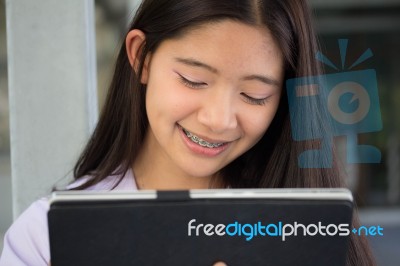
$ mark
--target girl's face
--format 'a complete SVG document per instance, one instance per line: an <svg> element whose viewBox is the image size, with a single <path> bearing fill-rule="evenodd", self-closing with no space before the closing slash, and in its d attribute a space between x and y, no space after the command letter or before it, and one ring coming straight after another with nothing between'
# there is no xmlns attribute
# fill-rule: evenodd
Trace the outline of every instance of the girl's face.
<svg viewBox="0 0 400 266"><path fill-rule="evenodd" d="M253 27L237 22L227 20L222 22L206 24L185 34L180 38L164 41L150 57L142 81L147 84L146 104L149 126L143 149L150 155L152 167L164 166L164 171L194 177L210 177L256 144L267 130L277 110L281 94L283 78L283 58L279 47L267 29Z"/></svg>

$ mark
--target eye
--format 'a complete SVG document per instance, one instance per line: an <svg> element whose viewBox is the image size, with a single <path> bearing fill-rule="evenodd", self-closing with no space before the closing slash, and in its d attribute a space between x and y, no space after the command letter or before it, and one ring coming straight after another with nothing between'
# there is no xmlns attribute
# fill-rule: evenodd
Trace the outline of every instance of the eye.
<svg viewBox="0 0 400 266"><path fill-rule="evenodd" d="M197 89L201 87L207 86L208 84L204 82L195 82L188 79L181 75L182 74L177 73L181 82L186 86L190 88Z"/></svg>
<svg viewBox="0 0 400 266"><path fill-rule="evenodd" d="M243 95L244 100L250 104L255 105L265 105L265 104L268 100L269 97L263 98L262 99L254 98L244 93L241 93L242 97Z"/></svg>

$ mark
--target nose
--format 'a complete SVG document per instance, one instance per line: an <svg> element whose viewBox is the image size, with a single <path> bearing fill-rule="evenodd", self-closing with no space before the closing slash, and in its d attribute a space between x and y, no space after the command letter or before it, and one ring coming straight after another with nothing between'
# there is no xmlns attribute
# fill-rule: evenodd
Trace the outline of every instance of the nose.
<svg viewBox="0 0 400 266"><path fill-rule="evenodd" d="M217 92L208 94L206 98L204 99L198 112L198 121L202 124L210 129L213 133L219 133L236 128L238 124L236 111L234 104L234 100L229 93L222 93Z"/></svg>

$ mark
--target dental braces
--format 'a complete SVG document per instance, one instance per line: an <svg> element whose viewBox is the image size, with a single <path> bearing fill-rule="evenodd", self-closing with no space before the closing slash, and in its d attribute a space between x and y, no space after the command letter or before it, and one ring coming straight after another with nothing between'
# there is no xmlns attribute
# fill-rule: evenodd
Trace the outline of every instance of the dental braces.
<svg viewBox="0 0 400 266"><path fill-rule="evenodd" d="M194 143L198 144L203 147L212 148L216 148L221 146L225 144L223 143L211 143L204 140L195 135L188 131L184 129L183 130L187 137L191 139Z"/></svg>

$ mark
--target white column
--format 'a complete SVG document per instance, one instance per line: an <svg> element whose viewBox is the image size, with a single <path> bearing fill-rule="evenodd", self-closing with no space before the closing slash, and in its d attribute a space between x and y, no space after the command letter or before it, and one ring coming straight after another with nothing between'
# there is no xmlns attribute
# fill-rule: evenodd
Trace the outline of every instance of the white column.
<svg viewBox="0 0 400 266"><path fill-rule="evenodd" d="M142 1L143 0L128 0L127 3L128 12L131 14L128 17L128 23L130 24L136 12Z"/></svg>
<svg viewBox="0 0 400 266"><path fill-rule="evenodd" d="M49 193L56 182L71 173L74 164L97 120L97 103L95 45L94 6L93 0L6 0L9 94L10 116L11 154L13 206L14 218L34 200Z"/></svg>

